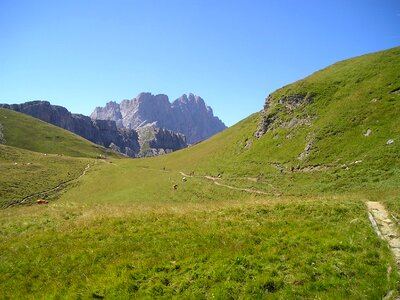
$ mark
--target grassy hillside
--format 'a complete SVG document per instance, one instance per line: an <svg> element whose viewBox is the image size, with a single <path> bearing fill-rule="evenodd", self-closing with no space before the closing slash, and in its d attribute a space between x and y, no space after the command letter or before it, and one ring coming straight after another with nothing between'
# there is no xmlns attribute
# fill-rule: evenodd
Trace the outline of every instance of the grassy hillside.
<svg viewBox="0 0 400 300"><path fill-rule="evenodd" d="M48 199L58 196L60 192L82 173L89 163L94 162L87 159L73 158L78 157L95 158L100 155L116 158L120 156L109 150L90 142L68 131L23 114L6 109L0 108L0 207L5 207L19 203L28 204L34 203L39 197Z"/></svg>
<svg viewBox="0 0 400 300"><path fill-rule="evenodd" d="M117 156L110 150L92 143L70 132L37 119L11 110L0 108L0 143L15 147L43 153L59 154L76 157L95 157L99 155Z"/></svg>
<svg viewBox="0 0 400 300"><path fill-rule="evenodd" d="M156 158L87 161L83 159L44 155L4 146L0 148L9 169L2 174L14 172L12 162L18 158L25 163L27 158L38 161L51 158L55 160L41 166L50 174L52 165L61 170L65 164L76 164L76 177L87 163L91 164L90 170L48 206L23 206L0 210L0 298L29 298L38 299L61 298L121 298L270 299L381 299L392 290L396 296L399 286L397 267L386 242L379 239L369 223L365 200L378 200L386 205L393 216L400 219L399 176L399 127L400 47L338 63L273 93L264 117L257 113L208 140L186 149ZM257 140L254 135L262 119L270 121L265 135ZM287 99L308 99L308 105L300 104L289 110ZM27 174L20 182L39 182L35 173ZM10 175L11 181L20 179ZM386 145L390 138L394 143Z"/></svg>
<svg viewBox="0 0 400 300"><path fill-rule="evenodd" d="M284 87L273 93L269 99L270 104L265 116L265 120L273 120L268 128L268 132L258 140L254 136L261 118L260 114L255 114L207 141L165 157L156 158L148 161L148 165L159 165L207 174L223 174L223 179L245 186L253 186L269 192L272 185L282 193L303 194L365 189L397 188L400 176L400 119L400 47L362 56L337 63L304 79ZM311 98L310 102L291 110L285 107L285 99L298 95ZM257 183L240 179L248 176L257 177ZM386 144L391 138L395 143Z"/></svg>
<svg viewBox="0 0 400 300"><path fill-rule="evenodd" d="M55 197L75 179L81 175L88 164L93 164L93 160L82 158L75 158L51 154L44 154L8 146L0 145L0 208L4 208L16 204L33 204L38 198L51 199Z"/></svg>

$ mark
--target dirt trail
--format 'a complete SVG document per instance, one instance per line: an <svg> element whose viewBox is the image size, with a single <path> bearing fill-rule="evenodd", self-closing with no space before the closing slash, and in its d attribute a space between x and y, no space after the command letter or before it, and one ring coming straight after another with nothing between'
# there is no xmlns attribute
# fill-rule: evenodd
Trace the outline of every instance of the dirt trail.
<svg viewBox="0 0 400 300"><path fill-rule="evenodd" d="M367 205L369 212L369 217L372 224L375 230L380 237L385 240L388 241L390 248L394 255L397 266L400 272L400 237L397 231L397 227L395 223L389 218L389 215L385 208L381 203L369 201Z"/></svg>
<svg viewBox="0 0 400 300"><path fill-rule="evenodd" d="M397 270L400 274L400 236L397 230L397 225L389 217L389 215L384 206L379 202L368 201L367 203L369 219L375 231L380 238L387 241L395 259ZM383 299L391 299L394 292L390 290ZM394 300L399 300L400 298L398 295Z"/></svg>
<svg viewBox="0 0 400 300"><path fill-rule="evenodd" d="M59 190L68 184L79 179L86 174L90 167L90 164L87 164L87 165L81 174L76 178L66 181L62 182L55 187L52 188L47 190L32 194L23 198L19 200L17 200L7 206L6 208L9 208L14 206L21 205L25 203L29 200L33 198L38 198L40 195Z"/></svg>
<svg viewBox="0 0 400 300"><path fill-rule="evenodd" d="M199 176L204 178L210 180L212 180L216 185L228 188L234 190L242 191L250 193L262 194L266 195L270 195L270 193L254 189L245 188L241 188L232 186L219 182L220 179L222 179L218 177L206 176ZM183 176L186 177L194 177L191 175L185 174L185 173L180 171L179 173Z"/></svg>

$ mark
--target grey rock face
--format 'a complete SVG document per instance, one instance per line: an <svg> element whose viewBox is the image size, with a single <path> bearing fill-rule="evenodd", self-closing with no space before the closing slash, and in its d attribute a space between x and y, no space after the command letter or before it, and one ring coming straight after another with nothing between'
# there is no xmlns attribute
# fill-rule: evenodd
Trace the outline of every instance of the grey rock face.
<svg viewBox="0 0 400 300"><path fill-rule="evenodd" d="M145 125L145 126L138 128L137 131L139 138L139 142L141 149L139 156L144 157L159 155L172 152L183 148L187 147L186 139L184 135L176 133L167 129L159 128L152 125Z"/></svg>
<svg viewBox="0 0 400 300"><path fill-rule="evenodd" d="M11 109L31 116L65 129L70 131L104 147L110 147L111 144L116 145L121 150L120 152L130 156L135 156L140 150L137 133L133 131L118 130L114 121L106 121L100 120L92 121L89 117L77 114L72 114L66 109L64 107L52 105L46 101L33 101L20 104L15 104L11 105L5 104L1 104L0 107Z"/></svg>
<svg viewBox="0 0 400 300"><path fill-rule="evenodd" d="M254 135L257 139L261 138L268 130L270 126L275 120L275 115L272 115L267 113L271 105L272 99L271 95L269 95L265 102L263 109L261 111L261 116L259 124L257 129Z"/></svg>
<svg viewBox="0 0 400 300"><path fill-rule="evenodd" d="M285 108L288 110L293 110L305 104L308 104L312 102L312 97L309 95L293 94L295 95L286 96L280 99L279 102L280 104L284 104Z"/></svg>
<svg viewBox="0 0 400 300"><path fill-rule="evenodd" d="M132 100L123 100L119 105L114 102L107 103L105 107L97 107L91 115L91 119L114 120L119 128L137 129L149 124L154 126L171 130L185 135L188 142L192 144L208 138L226 128L223 122L218 118L214 116L211 108L207 106L202 98L191 94L182 96L170 104L168 96L162 94L158 95L153 95L150 93L142 93Z"/></svg>
<svg viewBox="0 0 400 300"><path fill-rule="evenodd" d="M186 140L183 135L167 130L163 130L155 127L151 130L152 134L145 139L145 144L143 137L140 139L137 131L133 129L124 128L118 125L115 120L108 120L92 119L83 115L70 113L67 109L61 106L52 105L46 101L33 101L20 104L0 104L0 107L14 110L26 114L70 131L85 138L86 139L102 146L113 149L113 150L127 155L130 157L138 157L142 156L143 151L142 147L146 147L147 152L146 156L151 156L163 154L187 147ZM112 103L107 106L103 112L113 113L114 119L120 119L118 110L113 110L120 106L116 103Z"/></svg>
<svg viewBox="0 0 400 300"><path fill-rule="evenodd" d="M122 125L122 116L119 108L119 104L115 103L117 102L108 102L104 108L100 108L100 107L96 108L94 112L90 115L92 119L97 119L110 120L115 121L118 128L124 127ZM108 117L106 118L102 118L98 116L105 116L104 115Z"/></svg>

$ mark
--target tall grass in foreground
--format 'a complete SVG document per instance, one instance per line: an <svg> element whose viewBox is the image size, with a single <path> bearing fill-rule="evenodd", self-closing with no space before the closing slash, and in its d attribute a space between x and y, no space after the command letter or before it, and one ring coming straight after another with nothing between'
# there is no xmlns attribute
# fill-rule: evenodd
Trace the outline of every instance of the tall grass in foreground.
<svg viewBox="0 0 400 300"><path fill-rule="evenodd" d="M394 265L387 247L375 234L368 221L364 204L360 201L348 199L284 199L276 200L250 197L242 201L215 202L211 207L208 203L160 203L83 205L78 202L56 203L47 207L28 207L0 211L2 222L0 228L0 270L1 294L3 298L58 298L83 299L93 297L120 298L154 298L158 297L203 298L282 298L379 299L390 289L394 288L397 277Z"/></svg>

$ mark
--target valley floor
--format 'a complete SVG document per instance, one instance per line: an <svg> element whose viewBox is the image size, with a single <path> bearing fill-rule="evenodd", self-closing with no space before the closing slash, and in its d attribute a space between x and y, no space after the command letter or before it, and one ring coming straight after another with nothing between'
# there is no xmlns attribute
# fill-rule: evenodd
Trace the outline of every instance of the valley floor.
<svg viewBox="0 0 400 300"><path fill-rule="evenodd" d="M368 197L361 193L299 197L277 197L249 191L226 180L233 189L213 183L218 179L210 179L164 167L158 169L139 160L98 160L79 181L75 187L69 189L48 205L37 205L16 207L0 210L0 290L1 298L118 298L235 298L267 298L380 299L390 292L395 296L398 286L398 278L396 264L386 242L377 236L369 221L366 201L382 197L389 199L385 204L396 217L398 211L396 193L369 193Z"/></svg>

